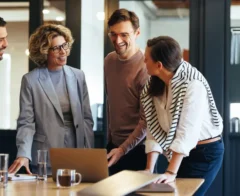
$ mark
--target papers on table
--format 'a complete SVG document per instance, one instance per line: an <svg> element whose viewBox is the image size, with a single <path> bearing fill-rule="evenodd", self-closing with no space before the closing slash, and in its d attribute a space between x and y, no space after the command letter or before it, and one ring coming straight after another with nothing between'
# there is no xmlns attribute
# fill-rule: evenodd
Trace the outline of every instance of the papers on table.
<svg viewBox="0 0 240 196"><path fill-rule="evenodd" d="M8 174L8 180L11 181L26 180L32 180L36 179L36 175L22 174Z"/></svg>

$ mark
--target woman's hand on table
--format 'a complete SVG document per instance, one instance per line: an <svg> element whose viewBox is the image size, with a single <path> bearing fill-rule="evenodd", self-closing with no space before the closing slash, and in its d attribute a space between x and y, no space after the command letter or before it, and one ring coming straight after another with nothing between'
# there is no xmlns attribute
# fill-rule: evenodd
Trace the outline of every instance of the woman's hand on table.
<svg viewBox="0 0 240 196"><path fill-rule="evenodd" d="M165 172L165 173L160 175L159 179L154 182L155 183L170 183L175 181L176 177L176 175L175 174L171 174L167 172Z"/></svg>
<svg viewBox="0 0 240 196"><path fill-rule="evenodd" d="M17 173L19 169L23 166L25 167L28 174L32 174L29 168L29 159L24 157L18 157L9 168L8 171L10 173Z"/></svg>
<svg viewBox="0 0 240 196"><path fill-rule="evenodd" d="M176 174L173 174L166 172L164 174L160 174L160 175L159 179L154 182L155 183L169 183L174 182L176 178ZM153 173L150 169L146 169L144 170L139 170L138 172L147 174L151 174Z"/></svg>

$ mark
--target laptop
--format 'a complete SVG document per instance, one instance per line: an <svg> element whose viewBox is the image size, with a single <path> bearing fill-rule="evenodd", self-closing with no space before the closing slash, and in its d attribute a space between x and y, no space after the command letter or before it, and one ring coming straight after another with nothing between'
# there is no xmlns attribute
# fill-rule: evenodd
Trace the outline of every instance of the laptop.
<svg viewBox="0 0 240 196"><path fill-rule="evenodd" d="M161 184L154 183L150 183L152 184L149 184L135 191L138 193L141 193L139 192L144 193L146 192L151 193L166 193L175 192L175 188L172 186L168 184L160 183Z"/></svg>
<svg viewBox="0 0 240 196"><path fill-rule="evenodd" d="M159 178L160 174L148 174L136 171L134 171L124 170L105 179L100 181L77 192L77 196L114 196L121 196L129 194L146 185L153 182Z"/></svg>
<svg viewBox="0 0 240 196"><path fill-rule="evenodd" d="M49 153L50 151L50 159L52 170L52 177L55 182L56 180L56 175L57 169L74 169L79 173L82 175L82 182L95 182L99 181L108 177L108 168L107 153L106 149L98 149L76 148L50 148Z"/></svg>

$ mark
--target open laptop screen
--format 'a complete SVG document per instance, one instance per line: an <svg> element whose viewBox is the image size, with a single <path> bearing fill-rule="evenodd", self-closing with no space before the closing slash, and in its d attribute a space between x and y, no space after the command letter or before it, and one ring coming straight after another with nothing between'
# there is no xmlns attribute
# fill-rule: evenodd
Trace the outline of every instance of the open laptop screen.
<svg viewBox="0 0 240 196"><path fill-rule="evenodd" d="M52 148L48 151L50 151L50 159L52 170L52 176L54 181L56 181L56 175L57 169L74 169L79 173L82 175L82 181L85 182L96 182L105 178L108 177L108 168L107 153L106 149L96 149L76 148Z"/></svg>

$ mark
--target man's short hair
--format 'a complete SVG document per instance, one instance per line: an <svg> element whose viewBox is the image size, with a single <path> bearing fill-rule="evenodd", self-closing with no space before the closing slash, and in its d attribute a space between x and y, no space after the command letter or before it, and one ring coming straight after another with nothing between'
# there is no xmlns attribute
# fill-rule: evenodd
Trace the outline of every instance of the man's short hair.
<svg viewBox="0 0 240 196"><path fill-rule="evenodd" d="M126 9L118 9L117 11L116 9L110 17L108 21L108 27L110 27L116 24L121 22L130 21L135 31L136 30L139 28L139 19L137 15L133 12Z"/></svg>
<svg viewBox="0 0 240 196"><path fill-rule="evenodd" d="M6 24L6 20L5 22L4 19L0 17L0 27L2 27L6 26L7 22Z"/></svg>

